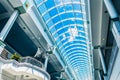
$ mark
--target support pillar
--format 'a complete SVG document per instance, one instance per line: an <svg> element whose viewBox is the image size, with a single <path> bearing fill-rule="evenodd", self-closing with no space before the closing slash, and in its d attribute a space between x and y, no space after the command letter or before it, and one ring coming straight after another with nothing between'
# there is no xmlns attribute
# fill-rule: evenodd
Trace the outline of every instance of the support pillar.
<svg viewBox="0 0 120 80"><path fill-rule="evenodd" d="M35 53L34 57L40 57L42 53L42 51L40 47L38 47L36 54Z"/></svg>
<svg viewBox="0 0 120 80"><path fill-rule="evenodd" d="M105 63L102 53L101 49L99 47L98 50L100 58L102 65L104 73L105 75L107 73Z"/></svg>
<svg viewBox="0 0 120 80"><path fill-rule="evenodd" d="M8 34L13 25L17 18L19 14L18 10L15 10L11 16L10 17L6 24L2 30L0 34L0 40L4 41Z"/></svg>
<svg viewBox="0 0 120 80"><path fill-rule="evenodd" d="M62 73L61 71L60 78L61 80L63 78Z"/></svg>
<svg viewBox="0 0 120 80"><path fill-rule="evenodd" d="M107 73L105 63L102 52L100 48L98 48L98 50L100 58L102 64L104 75L104 80L106 80L106 77Z"/></svg>
<svg viewBox="0 0 120 80"><path fill-rule="evenodd" d="M99 80L102 80L101 75L99 70L98 72Z"/></svg>
<svg viewBox="0 0 120 80"><path fill-rule="evenodd" d="M47 54L45 58L44 69L47 70L47 66L49 58L49 56Z"/></svg>

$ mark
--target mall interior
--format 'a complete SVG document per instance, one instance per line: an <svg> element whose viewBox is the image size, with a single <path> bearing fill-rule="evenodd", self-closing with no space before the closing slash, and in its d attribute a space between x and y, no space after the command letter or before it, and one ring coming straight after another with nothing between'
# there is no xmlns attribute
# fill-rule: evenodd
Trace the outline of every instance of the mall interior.
<svg viewBox="0 0 120 80"><path fill-rule="evenodd" d="M120 0L0 0L0 80L120 80L120 54L119 50L120 46Z"/></svg>

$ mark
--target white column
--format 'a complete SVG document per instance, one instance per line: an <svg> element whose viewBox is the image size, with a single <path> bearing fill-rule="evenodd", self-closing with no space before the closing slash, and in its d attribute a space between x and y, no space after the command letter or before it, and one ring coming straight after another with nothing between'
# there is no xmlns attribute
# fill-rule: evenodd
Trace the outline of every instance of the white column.
<svg viewBox="0 0 120 80"><path fill-rule="evenodd" d="M44 69L47 70L47 66L49 58L49 56L47 54L45 57Z"/></svg>
<svg viewBox="0 0 120 80"><path fill-rule="evenodd" d="M0 40L4 41L8 34L13 25L17 18L19 13L18 14L18 10L15 10L11 16L10 17L6 24L2 30L0 34Z"/></svg>
<svg viewBox="0 0 120 80"><path fill-rule="evenodd" d="M104 73L105 75L107 73L105 63L102 53L101 49L99 47L98 49L100 58L102 65Z"/></svg>
<svg viewBox="0 0 120 80"><path fill-rule="evenodd" d="M36 55L35 53L34 57L40 57L42 53L42 51L40 47L37 49Z"/></svg>
<svg viewBox="0 0 120 80"><path fill-rule="evenodd" d="M100 71L98 71L99 80L102 80L100 73Z"/></svg>
<svg viewBox="0 0 120 80"><path fill-rule="evenodd" d="M109 13L111 18L113 19L118 17L118 14L113 4L112 0L104 0L104 2Z"/></svg>

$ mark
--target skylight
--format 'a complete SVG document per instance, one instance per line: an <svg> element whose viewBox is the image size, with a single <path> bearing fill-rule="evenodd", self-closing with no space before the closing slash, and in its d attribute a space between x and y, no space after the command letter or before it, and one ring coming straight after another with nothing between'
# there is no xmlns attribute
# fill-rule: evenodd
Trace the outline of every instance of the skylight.
<svg viewBox="0 0 120 80"><path fill-rule="evenodd" d="M46 25L46 26L51 34L52 38L55 40L56 46L59 49L60 53L61 56L68 66L70 66L71 69L76 78L76 80L92 80L92 76L91 63L90 54L89 38L88 33L89 35L88 26L89 28L87 21L88 20L87 15L89 15L89 12L87 11L88 5L88 1L86 0L34 0L37 8L44 21Z"/></svg>

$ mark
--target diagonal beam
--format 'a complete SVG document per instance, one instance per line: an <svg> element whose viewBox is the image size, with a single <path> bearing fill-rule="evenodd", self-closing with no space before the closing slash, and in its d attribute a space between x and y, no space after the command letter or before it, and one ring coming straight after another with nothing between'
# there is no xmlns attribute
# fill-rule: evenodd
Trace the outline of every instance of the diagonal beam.
<svg viewBox="0 0 120 80"><path fill-rule="evenodd" d="M118 18L118 14L113 4L112 0L103 0L109 13L111 18L113 19Z"/></svg>
<svg viewBox="0 0 120 80"><path fill-rule="evenodd" d="M0 34L0 40L4 41L12 27L17 18L19 14L19 13L16 9L10 17L6 24L2 30Z"/></svg>

